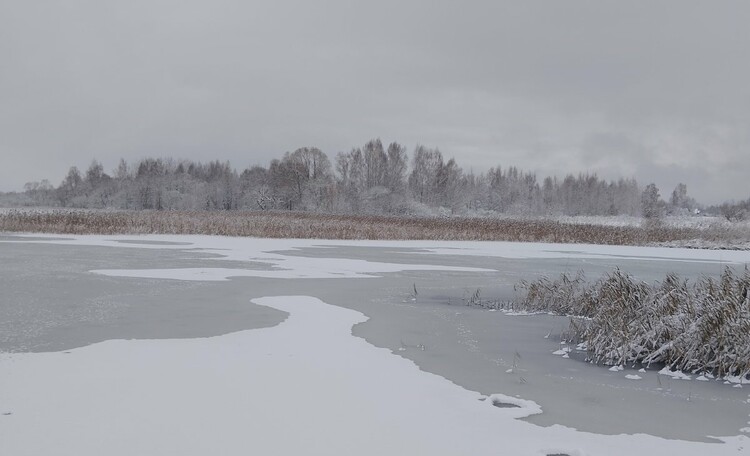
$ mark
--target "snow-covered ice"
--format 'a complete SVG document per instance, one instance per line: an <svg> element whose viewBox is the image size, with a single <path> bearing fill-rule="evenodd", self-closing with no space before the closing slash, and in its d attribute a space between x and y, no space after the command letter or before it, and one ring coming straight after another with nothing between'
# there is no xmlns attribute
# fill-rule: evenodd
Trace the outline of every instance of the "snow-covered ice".
<svg viewBox="0 0 750 456"><path fill-rule="evenodd" d="M366 320L362 313L325 304L314 297L292 296L261 298L254 302L290 313L288 319L277 327L239 332L214 338L170 340L113 340L66 352L2 355L2 409L11 415L0 416L0 454L21 456L47 454L84 455L207 454L310 454L341 455L426 454L433 455L488 454L539 455L556 453L598 455L661 454L668 451L683 455L737 455L748 449L750 438L741 435L724 438L722 443L696 443L639 435L605 436L581 432L561 426L539 427L516 418L541 411L535 403L501 395L484 398L435 375L423 372L411 362L350 335L352 325ZM492 407L493 399L516 406L507 408Z"/></svg>
<svg viewBox="0 0 750 456"><path fill-rule="evenodd" d="M150 235L146 236L130 235L107 236L103 235L55 235L54 239L33 241L53 244L99 246L130 248L173 249L182 250L193 248L209 253L214 253L228 260L262 262L279 269L302 270L314 269L320 259L285 255L280 252L305 248L346 246L365 247L383 247L418 251L425 255L448 255L494 257L513 259L554 259L558 258L593 259L661 260L739 264L750 263L750 251L695 249L659 247L619 246L584 244L569 244L469 241L387 241L296 239L266 239L197 235ZM378 270L380 266L367 265L367 261L330 258L331 264L344 271L355 269L361 274L387 272ZM157 241L176 244L147 244L142 241ZM20 242L12 240L2 240L1 242Z"/></svg>
<svg viewBox="0 0 750 456"><path fill-rule="evenodd" d="M329 305L309 296L259 298L254 302L291 314L280 326L238 332L212 338L169 340L111 340L66 352L0 354L0 455L72 454L354 454L520 454L622 455L678 452L682 455L703 454L740 454L750 448L750 439L741 435L725 437L722 444L671 440L639 434L606 436L576 431L562 426L541 427L517 419L542 412L545 405L501 393L485 397L418 368L412 362L351 335L352 325L366 320L362 313ZM741 263L750 262L750 252L730 252L578 245L412 241L338 241L237 238L202 236L55 236L58 240L32 242L145 249L171 249L216 254L217 267L130 270L114 269L94 271L109 276L215 281L241 276L286 279L368 278L380 274L417 270L483 273L488 269L422 264L406 264L335 258L311 258L284 253L300 249L340 246L369 246L416 251L425 255L454 255L523 258L641 259ZM252 262L247 268L222 265L221 260ZM676 378L691 377L666 370L658 373ZM514 405L506 408L492 406L493 401ZM555 353L568 357L569 346Z"/></svg>

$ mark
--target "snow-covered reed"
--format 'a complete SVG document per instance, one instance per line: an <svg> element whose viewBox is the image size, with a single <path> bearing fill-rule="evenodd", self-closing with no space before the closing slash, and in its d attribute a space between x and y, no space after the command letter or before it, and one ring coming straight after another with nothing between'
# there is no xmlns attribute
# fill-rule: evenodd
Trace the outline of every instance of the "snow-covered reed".
<svg viewBox="0 0 750 456"><path fill-rule="evenodd" d="M651 284L637 280L618 269L589 284L580 273L572 277L566 274L555 280L543 278L533 282L521 282L517 289L526 291L525 297L512 305L514 310L545 311L571 316L571 332L579 339L575 342L585 342L592 361L609 365L664 363L670 369L697 372L711 372L720 376L750 377L750 271L746 268L741 274L727 267L719 278L704 277L692 283L673 275L667 276L662 282Z"/></svg>

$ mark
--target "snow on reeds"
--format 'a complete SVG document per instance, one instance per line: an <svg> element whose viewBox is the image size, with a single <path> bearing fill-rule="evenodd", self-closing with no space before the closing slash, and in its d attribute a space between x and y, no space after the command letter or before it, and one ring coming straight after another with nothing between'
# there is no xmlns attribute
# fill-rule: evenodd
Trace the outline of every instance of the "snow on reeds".
<svg viewBox="0 0 750 456"><path fill-rule="evenodd" d="M750 377L750 272L747 268L740 274L727 267L719 278L704 277L692 283L670 274L660 283L650 284L637 280L617 269L592 283L587 282L581 273L571 277L564 273L557 281L543 278L533 282L521 282L516 288L527 292L521 301L507 305L515 310L542 311L571 316L571 331L579 342L585 342L591 361L608 365L644 364L661 363L673 370L696 372L710 372L720 376Z"/></svg>
<svg viewBox="0 0 750 456"><path fill-rule="evenodd" d="M701 229L654 224L645 226L619 226L563 222L549 219L436 217L409 217L320 214L305 212L196 211L152 211L10 210L0 213L0 231L72 234L198 234L283 238L367 239L379 240L416 239L439 240L485 240L605 244L612 245L683 244L720 241L735 246L750 239L750 233L729 231L714 233Z"/></svg>

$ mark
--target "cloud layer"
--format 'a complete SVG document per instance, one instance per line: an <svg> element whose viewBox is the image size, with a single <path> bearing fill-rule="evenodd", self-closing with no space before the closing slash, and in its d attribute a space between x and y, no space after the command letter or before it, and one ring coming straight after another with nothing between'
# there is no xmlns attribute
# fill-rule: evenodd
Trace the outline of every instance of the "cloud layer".
<svg viewBox="0 0 750 456"><path fill-rule="evenodd" d="M376 136L413 146L419 143L436 146L467 168L515 165L544 174L589 171L613 178L636 176L642 183L656 181L666 196L679 181L687 183L689 193L705 203L750 196L746 175L750 165L750 34L746 33L750 3L740 1L568 2L426 1L372 2L326 1L255 2L131 1L4 2L0 7L0 156L0 190L20 189L25 181L49 178L56 185L71 164L84 167L95 157L111 169L119 157L171 156L203 160L228 159L240 167L267 161L299 146L314 145L333 155Z"/></svg>

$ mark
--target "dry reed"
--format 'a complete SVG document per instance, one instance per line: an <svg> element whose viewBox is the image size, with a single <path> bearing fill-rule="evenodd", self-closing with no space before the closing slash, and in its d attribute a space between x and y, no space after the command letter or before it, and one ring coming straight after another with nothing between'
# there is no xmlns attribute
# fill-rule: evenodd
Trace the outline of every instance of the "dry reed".
<svg viewBox="0 0 750 456"><path fill-rule="evenodd" d="M542 219L510 219L439 217L397 217L366 215L341 215L300 212L199 211L195 212L175 211L81 211L71 210L31 211L11 210L0 214L0 231L15 232L74 234L197 234L256 237L394 240L402 239L547 242L556 243L584 243L614 245L642 245L701 239L706 237L705 230L654 225L645 227L627 226L608 226L592 224L574 224Z"/></svg>
<svg viewBox="0 0 750 456"><path fill-rule="evenodd" d="M560 279L552 281L545 278L532 282L521 282L517 288L527 292L522 300L511 305L515 310L542 311L571 316L571 333L586 344L589 356L592 361L609 365L641 364L663 364L670 368L694 372L710 372L720 376L750 377L750 273L747 268L740 275L727 267L719 278L704 277L691 284L671 274L660 283L650 284L636 280L618 269L593 283L586 282L580 273L574 277L563 274Z"/></svg>

